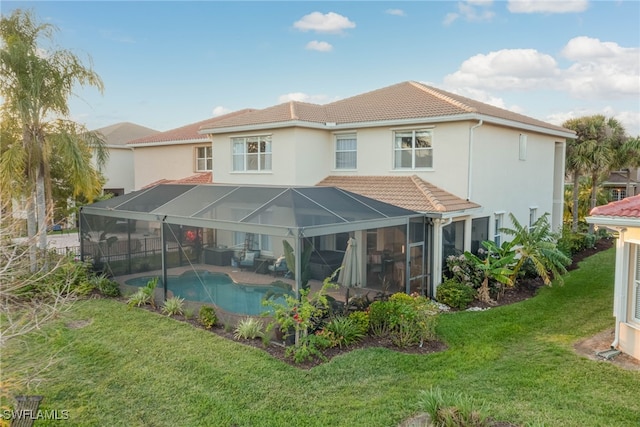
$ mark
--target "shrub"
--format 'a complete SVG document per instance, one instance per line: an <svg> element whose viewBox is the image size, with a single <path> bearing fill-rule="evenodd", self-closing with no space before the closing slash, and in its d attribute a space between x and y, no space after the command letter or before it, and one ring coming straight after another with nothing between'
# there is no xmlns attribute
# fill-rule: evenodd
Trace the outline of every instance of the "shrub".
<svg viewBox="0 0 640 427"><path fill-rule="evenodd" d="M199 311L199 322L207 329L211 329L217 322L217 317L213 308L208 306L202 305Z"/></svg>
<svg viewBox="0 0 640 427"><path fill-rule="evenodd" d="M370 322L369 321L369 316L367 312L363 311L356 311L349 314L349 318L363 335L366 335L369 331Z"/></svg>
<svg viewBox="0 0 640 427"><path fill-rule="evenodd" d="M194 316L194 309L192 308L185 308L183 316L184 314L185 319L189 320L193 318Z"/></svg>
<svg viewBox="0 0 640 427"><path fill-rule="evenodd" d="M139 307L143 305L149 304L155 308L155 303L153 298L153 294L158 282L158 278L157 277L148 281L146 285L140 289L129 298L128 303L130 307L135 305Z"/></svg>
<svg viewBox="0 0 640 427"><path fill-rule="evenodd" d="M481 427L494 425L487 413L486 403L477 404L470 398L461 393L455 393L448 395L443 394L439 388L433 388L428 391L420 391L419 406L431 416L432 425L439 427L467 427L465 426Z"/></svg>
<svg viewBox="0 0 640 427"><path fill-rule="evenodd" d="M165 301L163 305L162 312L169 316L178 315L183 315L184 299L176 296L170 298Z"/></svg>
<svg viewBox="0 0 640 427"><path fill-rule="evenodd" d="M434 303L422 296L416 295L409 295L402 293L396 293L390 297L388 301L377 301L371 304L369 314L371 331L375 335L389 337L394 345L402 348L412 345L422 345L426 341L435 338L435 328L438 310Z"/></svg>
<svg viewBox="0 0 640 427"><path fill-rule="evenodd" d="M103 296L110 297L118 297L120 294L118 283L110 279L104 275L100 275L96 276L93 276L90 280L95 289L97 289Z"/></svg>
<svg viewBox="0 0 640 427"><path fill-rule="evenodd" d="M557 242L557 246L566 256L571 256L588 248L592 248L594 246L597 239L596 235L587 233L573 232L569 228L564 228L560 237Z"/></svg>
<svg viewBox="0 0 640 427"><path fill-rule="evenodd" d="M262 322L255 318L249 317L239 320L239 322L235 329L234 336L235 339L253 339L264 336L262 330L263 326Z"/></svg>
<svg viewBox="0 0 640 427"><path fill-rule="evenodd" d="M446 258L446 268L449 278L455 279L460 283L467 284L475 288L479 287L482 283L484 278L482 272L475 267L474 263L462 254L460 255L451 255Z"/></svg>
<svg viewBox="0 0 640 427"><path fill-rule="evenodd" d="M360 341L364 335L359 326L349 317L340 316L336 317L326 324L325 329L333 334L334 343L341 348L344 346L348 346Z"/></svg>
<svg viewBox="0 0 640 427"><path fill-rule="evenodd" d="M451 307L461 309L465 309L475 299L476 291L471 286L461 283L455 279L449 279L437 287L436 294L436 300Z"/></svg>

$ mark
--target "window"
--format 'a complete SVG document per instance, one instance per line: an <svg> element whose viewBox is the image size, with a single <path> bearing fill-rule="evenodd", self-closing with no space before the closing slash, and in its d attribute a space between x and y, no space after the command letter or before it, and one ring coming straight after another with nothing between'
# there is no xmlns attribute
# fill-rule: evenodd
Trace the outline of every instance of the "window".
<svg viewBox="0 0 640 427"><path fill-rule="evenodd" d="M532 230L537 219L537 209L536 207L532 207L530 208L529 219L529 228L530 232Z"/></svg>
<svg viewBox="0 0 640 427"><path fill-rule="evenodd" d="M196 171L199 172L208 171L212 171L212 146L206 146L204 147L196 147Z"/></svg>
<svg viewBox="0 0 640 427"><path fill-rule="evenodd" d="M495 244L499 247L501 246L502 242L501 238L502 234L501 230L503 227L504 213L500 212L496 212L494 215L494 235L493 239Z"/></svg>
<svg viewBox="0 0 640 427"><path fill-rule="evenodd" d="M523 160L522 161L526 160L527 154L527 135L523 134L519 134L519 160Z"/></svg>
<svg viewBox="0 0 640 427"><path fill-rule="evenodd" d="M341 134L336 136L335 157L335 169L357 169L357 143L356 134Z"/></svg>
<svg viewBox="0 0 640 427"><path fill-rule="evenodd" d="M252 137L238 137L232 138L232 151L233 171L270 171L272 167L271 136L256 136Z"/></svg>
<svg viewBox="0 0 640 427"><path fill-rule="evenodd" d="M412 131L398 131L394 133L394 169L412 169L429 168L433 167L432 130L414 130Z"/></svg>
<svg viewBox="0 0 640 427"><path fill-rule="evenodd" d="M464 242L465 238L464 233L465 220L453 222L442 229L443 237L443 267L446 266L446 260L449 255L461 255L464 251Z"/></svg>
<svg viewBox="0 0 640 427"><path fill-rule="evenodd" d="M635 254L636 252L635 260L635 266L634 270L635 274L633 286L633 316L635 321L640 322L640 245L631 245L635 247Z"/></svg>
<svg viewBox="0 0 640 427"><path fill-rule="evenodd" d="M472 219L471 244L471 252L477 255L480 248L485 249L481 244L488 239L489 223L489 217L483 217L481 218Z"/></svg>
<svg viewBox="0 0 640 427"><path fill-rule="evenodd" d="M610 190L610 201L618 201L623 199L626 198L626 188L614 188Z"/></svg>

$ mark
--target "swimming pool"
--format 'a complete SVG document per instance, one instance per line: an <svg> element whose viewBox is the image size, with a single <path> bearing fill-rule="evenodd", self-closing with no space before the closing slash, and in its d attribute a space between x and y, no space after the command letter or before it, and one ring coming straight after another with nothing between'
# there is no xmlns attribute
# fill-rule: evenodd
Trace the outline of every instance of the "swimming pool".
<svg viewBox="0 0 640 427"><path fill-rule="evenodd" d="M261 304L266 294L274 293L278 295L286 294L293 295L291 291L278 286L268 285L253 285L237 283L227 274L207 271L189 271L177 276L167 276L167 290L172 292L174 296L178 296L188 301L194 301L215 304L227 312L242 315L256 316L271 309ZM148 281L157 276L144 276L125 280L126 285L141 287L146 285ZM273 300L283 303L285 299L281 296ZM163 286L161 277L158 281L159 288Z"/></svg>

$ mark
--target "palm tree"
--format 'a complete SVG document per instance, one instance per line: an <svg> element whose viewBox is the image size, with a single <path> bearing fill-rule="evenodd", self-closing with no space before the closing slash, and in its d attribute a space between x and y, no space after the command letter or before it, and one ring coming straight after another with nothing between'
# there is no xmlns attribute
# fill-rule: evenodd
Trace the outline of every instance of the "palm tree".
<svg viewBox="0 0 640 427"><path fill-rule="evenodd" d="M626 137L624 127L615 118L606 118L603 114L567 120L562 126L576 131L576 138L567 142L566 170L573 176L573 215L572 230L577 232L578 216L578 197L580 176L584 174L590 178L592 187L591 200L591 208L595 208L597 201L597 193L599 182L613 170L616 169L615 153L622 145ZM593 225L590 225L590 232L593 232Z"/></svg>
<svg viewBox="0 0 640 427"><path fill-rule="evenodd" d="M548 212L543 215L530 227L522 226L514 215L510 212L509 216L514 228L504 228L500 230L505 233L514 237L512 241L513 247L518 256L517 264L513 267L512 281L514 280L526 262L531 262L538 276L541 277L546 285L550 284L552 278L556 278L562 284L562 274L566 273L566 267L571 263L571 259L557 248L556 240L552 232L548 219Z"/></svg>
<svg viewBox="0 0 640 427"><path fill-rule="evenodd" d="M39 237L39 247L43 249L47 247L46 223L51 204L50 164L53 153L62 157L68 166L69 180L73 182L74 192L92 197L96 195L98 175L91 163L91 151L96 150L99 162L104 162L107 154L104 141L95 135L87 132L84 127L66 119L69 115L68 98L73 94L74 86L94 86L102 92L103 84L100 78L91 68L83 65L79 58L67 50L44 50L38 43L43 38L51 40L55 28L49 24L37 24L31 14L19 9L0 19L0 35L2 42L0 53L0 94L5 102L2 112L2 119L15 121L19 133L9 140L0 162L0 175L4 190L8 186L14 189L9 194L23 196L27 202L28 232L30 238ZM36 251L34 246L31 261Z"/></svg>

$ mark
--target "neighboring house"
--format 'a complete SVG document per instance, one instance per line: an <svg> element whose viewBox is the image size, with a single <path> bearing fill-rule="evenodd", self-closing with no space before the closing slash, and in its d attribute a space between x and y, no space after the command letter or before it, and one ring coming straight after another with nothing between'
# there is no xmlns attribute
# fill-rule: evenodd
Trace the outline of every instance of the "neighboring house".
<svg viewBox="0 0 640 427"><path fill-rule="evenodd" d="M640 360L640 194L625 199L594 208L586 219L588 223L608 228L617 232L614 291L614 301L613 314L615 318L615 338L611 346Z"/></svg>
<svg viewBox="0 0 640 427"><path fill-rule="evenodd" d="M103 135L106 141L107 148L109 152L109 158L107 162L100 170L106 180L103 189L104 193L110 193L116 196L128 193L134 190L134 173L133 150L126 145L127 141L159 133L158 131L128 122L123 122L94 130Z"/></svg>
<svg viewBox="0 0 640 427"><path fill-rule="evenodd" d="M607 192L607 197L609 201L615 201L624 199L624 198L638 194L638 180L640 176L640 169L629 169L625 170L612 172L605 181L601 184Z"/></svg>
<svg viewBox="0 0 640 427"><path fill-rule="evenodd" d="M368 244L361 246L370 260L379 251L403 252L409 250L411 267L406 269L412 278L427 280L427 293L433 294L434 287L441 282L444 259L446 255L467 250L476 250L484 240L503 241L501 228L510 226L508 214L513 213L522 224L531 224L548 212L555 231L562 225L565 151L565 139L576 136L573 131L415 82L405 82L328 104L319 105L293 101L264 109L216 119L201 126L200 134L209 136L212 143L212 164L216 183L285 185L290 186L334 186L402 207L423 212L426 218L424 241L411 248L390 248L385 246L385 231L370 230L365 237ZM322 250L344 250L344 235L318 242ZM271 242L267 239L261 250L269 254ZM243 236L237 236L232 244L240 243Z"/></svg>
<svg viewBox="0 0 640 427"><path fill-rule="evenodd" d="M215 118L211 118L174 129L139 138L128 140L127 147L133 150L133 161L132 170L134 174L135 189L141 189L154 184L178 181L190 183L210 183L212 179L212 170L213 160L211 142L206 136L198 133L201 125L236 116L252 111L247 109L239 111Z"/></svg>

